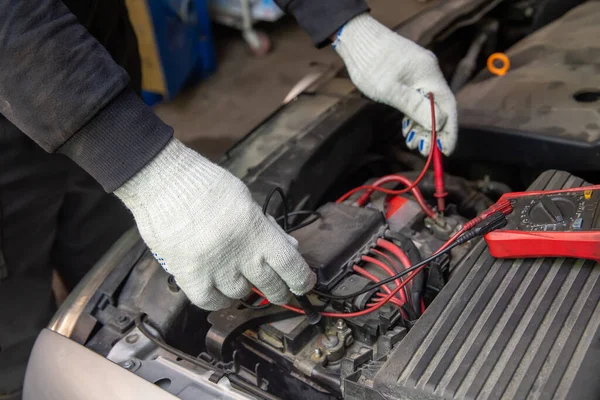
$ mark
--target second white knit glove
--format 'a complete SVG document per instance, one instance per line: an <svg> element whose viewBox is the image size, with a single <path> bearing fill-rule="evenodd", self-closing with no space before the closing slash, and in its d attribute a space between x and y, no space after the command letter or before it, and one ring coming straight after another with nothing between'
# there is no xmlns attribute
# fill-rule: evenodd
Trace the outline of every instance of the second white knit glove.
<svg viewBox="0 0 600 400"><path fill-rule="evenodd" d="M263 215L244 183L222 168L214 164L173 138L170 143L147 166L114 192L132 212L142 237L164 269L173 275L192 303L204 309L215 310L229 306L236 299L246 296L254 286L264 293L272 303L286 304L290 292L303 295L313 287L316 277L297 250L297 241L283 231L272 218Z"/></svg>
<svg viewBox="0 0 600 400"><path fill-rule="evenodd" d="M333 45L345 64L352 81L361 92L373 100L395 107L406 115L403 126L403 131L409 148L419 148L422 154L428 154L431 147L430 139L431 123L431 107L428 93L433 92L436 105L436 123L438 134L438 144L444 154L449 155L455 148L458 129L456 103L455 98L443 76L434 54L411 41L400 36L378 22L368 14L361 14L348 22L338 33Z"/></svg>

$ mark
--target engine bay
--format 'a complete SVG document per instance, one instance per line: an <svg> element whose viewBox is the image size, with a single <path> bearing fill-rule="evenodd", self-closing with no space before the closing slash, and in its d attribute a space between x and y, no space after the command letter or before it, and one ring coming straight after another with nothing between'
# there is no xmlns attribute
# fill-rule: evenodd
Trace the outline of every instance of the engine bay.
<svg viewBox="0 0 600 400"><path fill-rule="evenodd" d="M505 194L513 191L573 188L599 182L597 141L592 133L583 142L569 130L538 129L535 124L552 113L554 105L543 103L545 114L536 112L537 103L508 115L514 124L493 115L512 98L522 99L520 91L488 103L484 97L494 95L480 87L503 84L485 74L470 70L457 97L469 118L455 156L445 161L446 208L442 214L437 210L435 175L429 171L412 190L398 193L418 178L426 160L406 149L401 133L402 115L386 106L369 101L357 93L344 71L332 73L278 110L223 157L221 164L246 182L256 201L298 241L299 250L317 276L317 285L307 297L323 319L311 325L294 299L285 307L273 306L257 291L228 308L210 313L191 305L173 277L162 269L134 230L118 241L71 295L49 327L134 374L180 398L287 399L597 398L600 384L593 376L600 366L600 264L589 260L554 258L505 260L492 258L483 239L473 236L455 246L446 245L473 219L490 209ZM525 23L498 19L537 1L487 2L472 1L460 11L465 13L444 31L418 30L420 16L402 29L405 36L436 49L446 75L455 76L461 63L443 55L464 31L487 29L495 18L504 25L498 41L511 44L526 35L517 33ZM540 31L556 38L559 27L571 30L577 17L600 15L598 2L589 2ZM572 76L564 78L565 67L556 72L562 76L539 79L569 91L600 86L597 74L582 85ZM575 101L589 126L597 117L597 103ZM370 187L386 176L397 176L384 186L395 194L366 190L351 192L356 187ZM444 3L431 18L457 12ZM559 117L568 112L561 106L556 124L573 125ZM536 47L535 33L520 48ZM494 150L486 139L494 137L502 144ZM598 58L587 62L581 70L597 67ZM554 159L568 172L550 169ZM531 114L530 120L519 122L519 112ZM461 102L461 93L479 93ZM515 67L529 68L525 61ZM555 84L562 78L568 85Z"/></svg>
<svg viewBox="0 0 600 400"><path fill-rule="evenodd" d="M292 399L335 398L468 398L536 395L553 397L558 393L584 398L600 390L591 376L599 365L600 355L594 341L600 336L600 264L592 260L556 259L497 260L489 254L485 241L476 237L432 260L413 277L409 275L377 288L372 285L401 271L413 270L467 224L468 216L490 208L494 201L481 193L459 212L452 202L443 218L427 216L427 204L436 200L417 191L418 195L389 195L375 193L365 207L355 205L361 192L340 203L328 202L311 213L289 212L288 230L299 243L299 249L319 279L308 298L323 317L318 326L310 324L295 300L284 307L272 305L257 292L226 309L208 313L191 305L174 280L156 262L135 231L127 234L102 262L114 268L100 283L70 333L71 339L84 341L86 347L182 399L210 396L221 398L288 398ZM587 182L563 171L546 171L530 186L533 191L585 186ZM68 320L58 318L53 327L60 332ZM390 301L383 298L396 292ZM449 182L461 179L447 176ZM401 291L393 290L404 283Z"/></svg>

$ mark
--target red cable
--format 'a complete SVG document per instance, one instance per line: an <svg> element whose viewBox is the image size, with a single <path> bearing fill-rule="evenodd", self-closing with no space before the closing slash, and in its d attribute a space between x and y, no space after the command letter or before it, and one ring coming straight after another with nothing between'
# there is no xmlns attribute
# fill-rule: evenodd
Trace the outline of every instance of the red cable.
<svg viewBox="0 0 600 400"><path fill-rule="evenodd" d="M394 276L395 274L388 265L387 265L381 261L369 256L363 256L361 259L366 262L367 262L371 263L375 265L386 272L389 276ZM405 295L403 291L399 292L402 302L406 303L407 300ZM400 279L395 279L394 282L397 286L401 283ZM383 286L387 288L386 284ZM359 268L361 267L356 267Z"/></svg>
<svg viewBox="0 0 600 400"><path fill-rule="evenodd" d="M377 283L381 280L375 276L364 269L358 266L353 266L353 270L364 277L374 282ZM408 320L408 316L402 308L405 303L394 297L389 300L389 302L399 307L402 318L403 318ZM391 293L390 288L385 285L380 287L387 293ZM379 291L378 295L383 295ZM375 300L378 301L383 301L381 300ZM374 304L370 306L374 306Z"/></svg>
<svg viewBox="0 0 600 400"><path fill-rule="evenodd" d="M358 266L354 266L353 269L355 272L370 280L375 283L379 283L380 279L366 270ZM396 305L401 306L405 303L396 298L391 298L390 302ZM391 289L386 285L382 285L381 288L383 290L388 294L391 293Z"/></svg>
<svg viewBox="0 0 600 400"><path fill-rule="evenodd" d="M386 294L379 292L375 293L376 296L382 298L383 298L387 295ZM378 299L375 299L375 301L378 301Z"/></svg>
<svg viewBox="0 0 600 400"><path fill-rule="evenodd" d="M404 176L396 174L388 175L378 179L371 186L375 187L379 187L385 183L394 182L398 182L408 186L412 185L412 181ZM426 202L422 193L418 187L414 187L411 191L417 202L423 211L427 216L431 218L435 218L435 213L429 206ZM364 206L372 193L372 191L366 191L356 202L360 207Z"/></svg>
<svg viewBox="0 0 600 400"><path fill-rule="evenodd" d="M406 313L405 310L400 307L399 308L400 313L402 317L402 318L408 321L410 319ZM376 300L376 301L372 303L369 303L365 306L369 307L372 307L378 304L380 300ZM396 305L395 303L394 305Z"/></svg>
<svg viewBox="0 0 600 400"><path fill-rule="evenodd" d="M367 185L358 187L346 193L336 201L338 203L343 202L355 193L364 190L368 191L364 194L368 194L367 198L375 191L381 192L394 195L398 195L406 193L410 191L418 185L425 175L431 164L434 154L433 148L432 148L422 171L416 180L403 189L393 191L380 188L375 185ZM437 140L435 113L435 105L433 93L429 93L430 103L431 107L432 121L431 144L432 146L436 146Z"/></svg>
<svg viewBox="0 0 600 400"><path fill-rule="evenodd" d="M378 292L374 295L379 298L374 299L372 300L376 303L386 297L386 294L379 292ZM391 302L394 302L394 304L399 301L395 298L393 298ZM373 303L368 303L371 304L375 304Z"/></svg>
<svg viewBox="0 0 600 400"><path fill-rule="evenodd" d="M373 303L369 303L368 302L367 307L371 307L375 306L378 302L383 301L383 297L386 295L380 292L379 292L375 295L379 298L373 299ZM409 320L409 318L404 309L400 306L394 300L398 301L396 300L398 299L394 298L389 302L399 307L400 312L402 316L405 320Z"/></svg>
<svg viewBox="0 0 600 400"><path fill-rule="evenodd" d="M377 245L382 248L392 253L401 263L405 269L411 268L412 264L405 252L392 242L382 239L377 239ZM403 278L404 281L407 278ZM412 282L411 285L412 287ZM407 290L409 289L404 289Z"/></svg>
<svg viewBox="0 0 600 400"><path fill-rule="evenodd" d="M398 274L401 270L396 262L389 256L381 251L378 250L374 248L370 250L372 251L371 252L385 258L389 263L393 265ZM407 289L405 287L405 290L400 292L400 296L406 303L406 299L410 296Z"/></svg>
<svg viewBox="0 0 600 400"><path fill-rule="evenodd" d="M405 252L396 245L395 244L384 239L378 239L376 243L380 247L391 252L402 264L406 270L407 269L410 268L412 264Z"/></svg>
<svg viewBox="0 0 600 400"><path fill-rule="evenodd" d="M412 265L410 260L403 250L393 243L389 241L382 239L377 239L377 245L382 248L392 253L401 263L404 267L406 269L410 268ZM404 290L408 292L408 287ZM402 280L406 280L409 278L405 278ZM412 281L411 286L412 288Z"/></svg>
<svg viewBox="0 0 600 400"><path fill-rule="evenodd" d="M390 182L398 182L403 184L407 187L409 187L414 183L410 179L398 174L392 174L380 178L371 184L371 186L379 187L384 184ZM355 201L359 206L363 206L369 198L373 191L366 191ZM419 203L424 202L424 198L419 188L414 186L411 190L413 194Z"/></svg>
<svg viewBox="0 0 600 400"><path fill-rule="evenodd" d="M375 248L374 248L370 250L372 251L371 252L380 256L386 259L389 263L393 265L396 272L397 273L401 272L401 270L398 264L389 256L383 252Z"/></svg>

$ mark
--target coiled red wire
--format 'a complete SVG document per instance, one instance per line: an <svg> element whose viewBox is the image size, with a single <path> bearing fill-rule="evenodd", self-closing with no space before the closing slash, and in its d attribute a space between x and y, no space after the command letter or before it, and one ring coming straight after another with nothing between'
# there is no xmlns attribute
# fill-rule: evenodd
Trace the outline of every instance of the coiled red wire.
<svg viewBox="0 0 600 400"><path fill-rule="evenodd" d="M430 152L423 169L415 181L411 181L407 178L401 175L395 174L386 176L379 179L371 185L364 185L353 189L341 196L336 202L340 203L346 200L354 194L361 191L365 191L356 202L360 207L364 205L374 191L385 193L389 195L399 195L407 193L411 191L426 215L432 218L435 218L435 213L426 203L420 191L417 187L427 172L432 162L435 153L433 149L437 142L437 133L435 113L435 105L433 93L429 93L432 119L431 146ZM407 186L403 189L397 190L386 189L379 186L389 182L399 182Z"/></svg>
<svg viewBox="0 0 600 400"><path fill-rule="evenodd" d="M383 258L390 264L392 265L395 271L395 273L398 273L402 271L402 270L407 267L404 266L404 268L400 269L394 260L389 256L376 248L375 248L371 250L372 254L378 255ZM407 293L407 288L405 288L405 290L399 292L401 299L406 302L409 297L410 299L409 293ZM390 274L393 275L395 274Z"/></svg>
<svg viewBox="0 0 600 400"><path fill-rule="evenodd" d="M389 276L395 275L391 268L383 262L370 256L362 256L361 260L375 265L381 269ZM400 298L402 300L403 304L407 302L407 299L403 291L399 292ZM394 280L395 285L399 285L401 281L399 278ZM383 286L387 288L386 284Z"/></svg>

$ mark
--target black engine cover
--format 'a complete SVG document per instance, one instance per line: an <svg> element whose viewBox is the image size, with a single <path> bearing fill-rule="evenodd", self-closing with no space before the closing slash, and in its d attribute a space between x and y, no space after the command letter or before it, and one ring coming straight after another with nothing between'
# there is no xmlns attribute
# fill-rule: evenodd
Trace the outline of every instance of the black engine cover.
<svg viewBox="0 0 600 400"><path fill-rule="evenodd" d="M600 35L600 2L587 2L571 11L555 22L527 37L507 51L512 67L506 76L498 77L484 71L457 95L460 120L460 130L458 144L453 157L472 161L495 162L507 165L517 165L540 169L557 168L573 171L598 171L600 164L600 50L598 39Z"/></svg>
<svg viewBox="0 0 600 400"><path fill-rule="evenodd" d="M353 258L359 253L376 239L378 234L383 234L382 230L385 225L385 220L382 214L374 209L356 207L345 204L328 203L317 210L321 216L317 221L292 233L292 236L298 240L300 252L307 262L317 275L317 288L324 290L329 290L342 279L354 262L360 261Z"/></svg>

